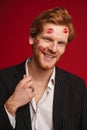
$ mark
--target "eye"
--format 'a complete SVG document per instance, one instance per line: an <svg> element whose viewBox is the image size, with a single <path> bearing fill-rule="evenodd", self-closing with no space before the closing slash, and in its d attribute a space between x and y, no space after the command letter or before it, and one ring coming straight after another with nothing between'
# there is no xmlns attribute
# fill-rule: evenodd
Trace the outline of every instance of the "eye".
<svg viewBox="0 0 87 130"><path fill-rule="evenodd" d="M63 44L63 42L58 42L58 44Z"/></svg>
<svg viewBox="0 0 87 130"><path fill-rule="evenodd" d="M57 43L61 45L66 45L66 43L61 41Z"/></svg>
<svg viewBox="0 0 87 130"><path fill-rule="evenodd" d="M47 42L51 41L51 39L47 37L42 38Z"/></svg>

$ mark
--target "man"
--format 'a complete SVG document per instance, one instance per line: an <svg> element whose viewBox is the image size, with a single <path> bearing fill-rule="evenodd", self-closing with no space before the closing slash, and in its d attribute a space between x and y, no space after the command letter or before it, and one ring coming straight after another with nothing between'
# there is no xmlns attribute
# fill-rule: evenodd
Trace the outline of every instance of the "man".
<svg viewBox="0 0 87 130"><path fill-rule="evenodd" d="M32 46L32 52L33 50L32 56L22 63L18 65L13 66L0 71L0 130L14 130L12 129L19 130L87 130L87 92L84 81L80 78L76 76L57 67L56 64L59 59L65 51L67 44L73 39L74 35L74 29L72 23L71 17L65 8L54 8L46 11L39 15L33 22L30 28L29 44L33 45Z"/></svg>

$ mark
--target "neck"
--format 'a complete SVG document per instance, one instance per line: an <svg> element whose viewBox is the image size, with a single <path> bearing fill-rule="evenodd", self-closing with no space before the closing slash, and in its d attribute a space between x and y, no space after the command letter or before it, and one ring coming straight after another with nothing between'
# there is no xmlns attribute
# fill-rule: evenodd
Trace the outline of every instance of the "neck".
<svg viewBox="0 0 87 130"><path fill-rule="evenodd" d="M46 70L42 69L39 67L34 63L33 63L32 59L31 62L28 63L28 67L29 73L33 78L36 82L37 81L45 82L43 81L47 82L48 82L48 81L50 78L53 71L53 69Z"/></svg>

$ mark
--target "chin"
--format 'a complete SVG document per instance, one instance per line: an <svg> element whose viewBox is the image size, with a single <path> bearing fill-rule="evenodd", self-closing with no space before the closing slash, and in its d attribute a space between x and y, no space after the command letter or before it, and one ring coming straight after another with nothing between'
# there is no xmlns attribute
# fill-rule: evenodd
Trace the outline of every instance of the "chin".
<svg viewBox="0 0 87 130"><path fill-rule="evenodd" d="M42 58L41 60L41 58L37 60L37 62L40 68L44 70L48 70L53 69L56 64L57 60L47 61L46 61Z"/></svg>
<svg viewBox="0 0 87 130"><path fill-rule="evenodd" d="M41 65L41 68L44 70L52 70L54 68L55 64L51 65L50 64L48 65L45 64Z"/></svg>

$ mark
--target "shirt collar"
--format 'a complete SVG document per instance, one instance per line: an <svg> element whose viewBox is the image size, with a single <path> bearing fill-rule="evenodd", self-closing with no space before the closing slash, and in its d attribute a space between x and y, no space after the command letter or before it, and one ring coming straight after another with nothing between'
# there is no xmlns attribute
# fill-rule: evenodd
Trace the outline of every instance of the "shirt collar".
<svg viewBox="0 0 87 130"><path fill-rule="evenodd" d="M55 67L54 67L51 77L48 83L48 88L53 89L52 85L55 85ZM31 57L27 58L27 59L25 63L25 70L27 77L29 75L28 66L27 67L28 62L32 61L31 60Z"/></svg>
<svg viewBox="0 0 87 130"><path fill-rule="evenodd" d="M55 84L55 67L54 67L51 77L48 83L48 87L49 89L53 89L53 87Z"/></svg>
<svg viewBox="0 0 87 130"><path fill-rule="evenodd" d="M28 62L32 61L31 60L31 57L27 58L27 59L25 63L25 70L27 77L29 75L28 66L27 67Z"/></svg>

